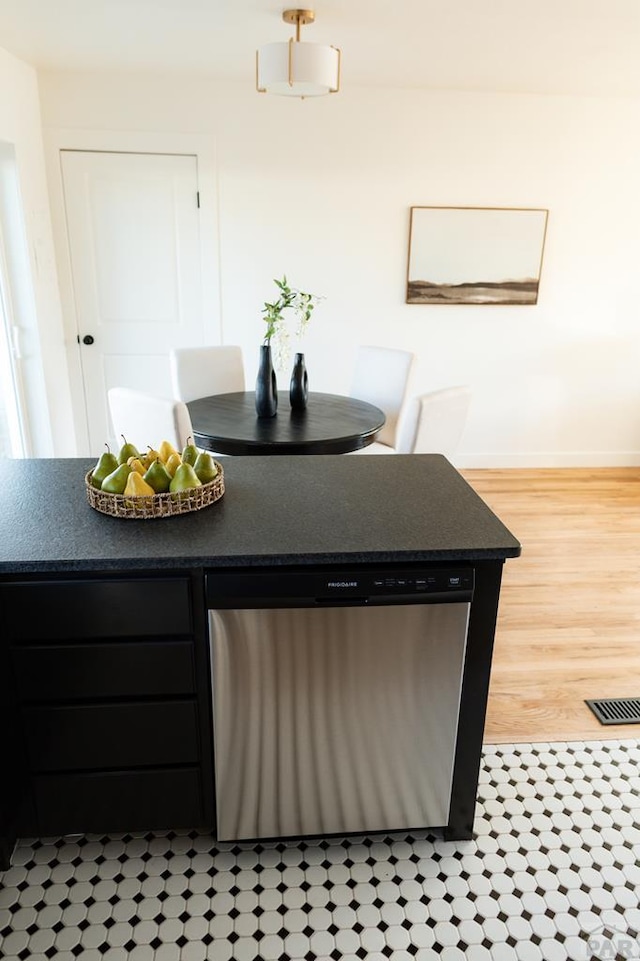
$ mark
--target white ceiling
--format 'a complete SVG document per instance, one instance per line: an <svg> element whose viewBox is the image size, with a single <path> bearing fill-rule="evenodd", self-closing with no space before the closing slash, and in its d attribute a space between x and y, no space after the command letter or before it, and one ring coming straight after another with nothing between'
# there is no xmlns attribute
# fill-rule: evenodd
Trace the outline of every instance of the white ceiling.
<svg viewBox="0 0 640 961"><path fill-rule="evenodd" d="M316 23L303 28L302 40L338 45L343 51L343 90L348 84L615 96L640 96L640 0L404 0L317 0ZM0 46L41 69L65 70L177 72L253 83L256 47L266 42L289 39L293 29L280 20L285 4L272 0L0 0Z"/></svg>

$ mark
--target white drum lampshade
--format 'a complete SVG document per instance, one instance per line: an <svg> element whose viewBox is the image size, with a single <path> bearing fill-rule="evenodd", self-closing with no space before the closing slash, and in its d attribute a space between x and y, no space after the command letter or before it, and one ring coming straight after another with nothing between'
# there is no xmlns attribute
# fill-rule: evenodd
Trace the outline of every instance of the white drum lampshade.
<svg viewBox="0 0 640 961"><path fill-rule="evenodd" d="M305 98L338 92L340 84L340 50L328 45L300 43L299 38L301 24L313 22L314 12L307 10L284 10L283 19L287 22L296 24L296 39L285 42L270 43L260 48L256 56L256 83L258 91L280 95Z"/></svg>

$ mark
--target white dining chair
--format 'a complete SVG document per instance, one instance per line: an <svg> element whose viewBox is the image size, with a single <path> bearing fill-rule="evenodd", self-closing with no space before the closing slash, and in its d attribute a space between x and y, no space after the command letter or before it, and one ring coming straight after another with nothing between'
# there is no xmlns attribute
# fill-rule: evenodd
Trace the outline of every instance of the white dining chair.
<svg viewBox="0 0 640 961"><path fill-rule="evenodd" d="M403 407L398 423L396 446L392 448L387 445L376 442L355 453L382 454L440 453L452 460L457 450L466 424L471 397L471 390L466 386L456 386L433 391L410 398Z"/></svg>
<svg viewBox="0 0 640 961"><path fill-rule="evenodd" d="M399 426L396 453L440 453L451 459L455 456L466 424L471 398L471 389L467 386L455 386L425 393L411 399L403 413Z"/></svg>
<svg viewBox="0 0 640 961"><path fill-rule="evenodd" d="M142 452L149 446L156 447L165 439L181 451L193 433L189 412L184 401L159 396L128 388L116 387L108 390L107 396L113 431L118 444L122 435Z"/></svg>
<svg viewBox="0 0 640 961"><path fill-rule="evenodd" d="M239 346L231 345L212 346L174 349L170 353L170 365L172 390L175 397L185 402L216 394L232 392L241 392L245 390L245 377L242 351Z"/></svg>
<svg viewBox="0 0 640 961"><path fill-rule="evenodd" d="M391 453L396 444L396 437L399 415L406 397L409 380L415 356L412 352L396 349L373 346L360 346L357 353L350 393L352 397L372 403L383 411L386 421L376 440L376 444L390 448ZM370 446L356 453L373 453Z"/></svg>

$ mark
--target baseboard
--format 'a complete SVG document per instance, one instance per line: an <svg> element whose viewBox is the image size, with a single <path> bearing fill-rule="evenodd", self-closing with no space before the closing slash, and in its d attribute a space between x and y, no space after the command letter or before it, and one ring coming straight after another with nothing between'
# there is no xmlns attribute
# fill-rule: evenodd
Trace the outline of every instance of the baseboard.
<svg viewBox="0 0 640 961"><path fill-rule="evenodd" d="M640 466L640 451L573 451L575 452L483 453L459 453L452 459L456 467L464 469L481 468L525 468L636 467Z"/></svg>

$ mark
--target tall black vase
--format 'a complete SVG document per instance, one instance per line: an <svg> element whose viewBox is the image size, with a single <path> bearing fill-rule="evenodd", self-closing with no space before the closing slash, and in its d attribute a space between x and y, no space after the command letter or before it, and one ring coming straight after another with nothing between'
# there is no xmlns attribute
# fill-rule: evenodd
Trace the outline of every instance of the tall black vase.
<svg viewBox="0 0 640 961"><path fill-rule="evenodd" d="M260 358L255 390L255 402L257 417L262 418L272 417L277 413L278 400L276 376L272 361L271 346L267 344L260 347Z"/></svg>
<svg viewBox="0 0 640 961"><path fill-rule="evenodd" d="M308 376L303 353L296 353L290 383L290 404L292 409L298 411L303 410L307 407L308 393Z"/></svg>

